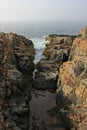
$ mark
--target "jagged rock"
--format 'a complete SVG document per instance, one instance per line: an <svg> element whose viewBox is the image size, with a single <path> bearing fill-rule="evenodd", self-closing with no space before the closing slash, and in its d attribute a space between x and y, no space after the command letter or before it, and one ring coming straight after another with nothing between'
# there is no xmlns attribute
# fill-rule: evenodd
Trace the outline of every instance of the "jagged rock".
<svg viewBox="0 0 87 130"><path fill-rule="evenodd" d="M50 35L45 38L45 39L47 42L48 43L53 44L57 43L55 44L60 44L67 43L68 45L72 45L72 42L73 40L76 36L63 35L51 34Z"/></svg>
<svg viewBox="0 0 87 130"><path fill-rule="evenodd" d="M68 58L72 44L74 37L75 36L66 36L68 35L64 36L57 36L51 35L53 36L49 35L46 39L48 42L46 45L46 50L45 48L44 55L48 58L46 59L52 60L58 64L59 64L59 65L63 63L63 62L68 60Z"/></svg>
<svg viewBox="0 0 87 130"><path fill-rule="evenodd" d="M74 125L70 127L77 130L86 130L87 128L87 38L83 39L83 37L79 37L75 39L73 43L70 55L70 61L68 61L62 64L60 68L60 72L57 87L57 103L59 107L60 105L60 111L61 109L61 108L65 110L68 114L67 114L69 118L73 124ZM86 31L85 33L82 35L85 35ZM61 92L61 97L60 95ZM61 102L62 99L62 104ZM66 109L67 108L69 109Z"/></svg>
<svg viewBox="0 0 87 130"><path fill-rule="evenodd" d="M33 59L35 54L33 44L31 41L22 36L11 33L8 34L4 33L0 33L0 130L5 130L3 129L10 130L26 130L28 129L29 121L29 101L31 97L30 94L32 83L32 73L34 69Z"/></svg>
<svg viewBox="0 0 87 130"><path fill-rule="evenodd" d="M74 38L74 36L69 36L65 35L67 36L61 35L62 36L54 35L48 35L50 36L46 37L46 40L49 41L46 45L45 51L44 52L44 56L45 54L46 58L40 61L36 66L37 72L35 73L34 82L33 86L38 89L56 89L57 80L59 71L59 66L64 62L68 60L70 51L71 50L71 46Z"/></svg>
<svg viewBox="0 0 87 130"><path fill-rule="evenodd" d="M38 70L35 74L33 86L34 87L37 89L43 89L41 90L50 89L56 89L56 84L58 76L58 67L56 63L55 65L53 61L43 60L45 59L41 60L41 61L37 63L36 68Z"/></svg>
<svg viewBox="0 0 87 130"><path fill-rule="evenodd" d="M76 38L74 42L73 43L73 44L69 58L70 60L77 59L85 60L87 57L87 39L83 40L85 39L80 38Z"/></svg>
<svg viewBox="0 0 87 130"><path fill-rule="evenodd" d="M80 33L83 38L87 38L87 26L85 27L84 28L80 30Z"/></svg>

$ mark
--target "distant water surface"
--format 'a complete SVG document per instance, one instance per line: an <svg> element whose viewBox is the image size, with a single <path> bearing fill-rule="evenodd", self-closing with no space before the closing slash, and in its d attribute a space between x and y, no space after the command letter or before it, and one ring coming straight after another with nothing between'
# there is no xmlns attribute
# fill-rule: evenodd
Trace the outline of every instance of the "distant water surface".
<svg viewBox="0 0 87 130"><path fill-rule="evenodd" d="M85 26L86 26L86 22L60 22L61 23L57 22L27 22L25 23L0 23L0 32L13 32L18 34L23 35L29 39L31 39L33 41L36 52L36 54L35 63L36 63L42 58L42 54L45 47L45 42L44 37L50 34L63 34L76 35L80 32L78 31Z"/></svg>
<svg viewBox="0 0 87 130"><path fill-rule="evenodd" d="M85 26L86 26L87 23L85 22L59 22L61 23L57 22L28 22L24 23L0 23L0 32L12 32L16 33L21 34L29 38L43 38L43 36L45 36L49 34L55 33L60 34L67 34L74 35L78 34L80 29Z"/></svg>

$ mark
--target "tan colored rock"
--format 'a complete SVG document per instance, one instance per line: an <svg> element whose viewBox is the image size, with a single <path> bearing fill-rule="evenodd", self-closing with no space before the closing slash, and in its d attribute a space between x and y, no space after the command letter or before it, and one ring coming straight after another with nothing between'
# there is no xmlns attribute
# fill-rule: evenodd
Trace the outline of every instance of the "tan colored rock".
<svg viewBox="0 0 87 130"><path fill-rule="evenodd" d="M71 60L75 59L79 59L84 60L87 58L87 39L85 39L85 40L80 38L76 38L73 43L72 50L71 51L70 58Z"/></svg>
<svg viewBox="0 0 87 130"><path fill-rule="evenodd" d="M73 124L73 127L71 128L78 130L86 130L87 128L87 48L86 29L85 27L85 31L83 28L82 33L82 35L83 37L77 38L74 40L71 51L69 59L71 60L66 62L61 65L60 70L59 78L58 82L58 86L57 94L59 98L60 93L62 93L62 102L63 110L67 105L66 109L67 107L69 108L64 110L66 110L68 114L67 114L69 118ZM57 101L59 102L59 99L61 102L61 99L58 98ZM83 39L84 35L85 37L85 39Z"/></svg>
<svg viewBox="0 0 87 130"><path fill-rule="evenodd" d="M77 100L78 100L83 104L87 104L87 79L82 80L78 81L81 83L79 85L76 89L76 94Z"/></svg>
<svg viewBox="0 0 87 130"><path fill-rule="evenodd" d="M85 27L84 28L80 30L81 35L83 38L87 38L87 26Z"/></svg>

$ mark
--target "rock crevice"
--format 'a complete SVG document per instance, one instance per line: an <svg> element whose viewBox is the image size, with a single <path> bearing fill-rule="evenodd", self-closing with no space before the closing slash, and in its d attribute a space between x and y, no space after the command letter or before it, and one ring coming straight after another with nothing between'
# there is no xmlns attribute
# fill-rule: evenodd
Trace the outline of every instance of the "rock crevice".
<svg viewBox="0 0 87 130"><path fill-rule="evenodd" d="M44 59L40 59L42 60L36 64L36 66L37 72L35 73L34 82L33 86L37 89L41 89L45 90L46 89L51 89L49 90L53 89L56 90L57 82L57 80L59 76L59 68L62 63L67 61L69 57L70 52L72 43L75 37L76 36L60 35L56 35L52 34L54 35L48 35L50 36L46 37L46 47L43 53L45 56L45 58Z"/></svg>

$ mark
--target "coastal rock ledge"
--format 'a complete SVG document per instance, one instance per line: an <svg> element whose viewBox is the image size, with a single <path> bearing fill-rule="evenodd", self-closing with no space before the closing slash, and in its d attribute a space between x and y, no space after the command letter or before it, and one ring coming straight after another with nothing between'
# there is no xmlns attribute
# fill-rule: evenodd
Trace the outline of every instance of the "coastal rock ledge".
<svg viewBox="0 0 87 130"><path fill-rule="evenodd" d="M29 124L29 100L31 99L30 92L31 94L32 78L32 73L34 69L34 65L33 62L35 54L34 47L32 41L31 41L20 35L18 35L11 33L0 33L0 130L28 130Z"/></svg>
<svg viewBox="0 0 87 130"><path fill-rule="evenodd" d="M59 111L62 113L63 117L64 118L65 118L64 115L65 115L69 118L66 121L68 125L67 127L71 130L87 130L87 27L81 30L81 34L74 40L71 50L69 58L69 60L61 65L60 70L60 72L57 87L57 103ZM67 121L71 120L71 124L67 122Z"/></svg>

